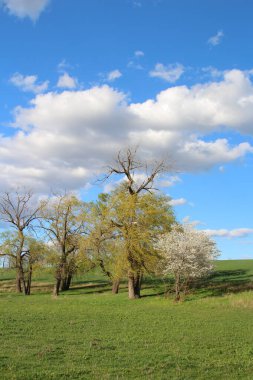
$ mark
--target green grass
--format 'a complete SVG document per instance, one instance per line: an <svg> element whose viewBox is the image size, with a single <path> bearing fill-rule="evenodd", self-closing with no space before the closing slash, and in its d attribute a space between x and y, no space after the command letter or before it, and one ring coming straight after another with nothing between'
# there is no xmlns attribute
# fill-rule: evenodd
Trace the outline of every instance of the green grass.
<svg viewBox="0 0 253 380"><path fill-rule="evenodd" d="M125 286L118 296L111 295L106 279L95 273L76 278L73 289L60 295L59 299L53 299L49 293L52 277L47 273L40 273L35 280L34 293L29 297L12 293L13 272L0 271L0 379L9 379L139 379L253 379L253 294L251 290L253 274L253 260L218 262L215 275L205 281L204 286L198 283L183 303L175 304L171 296L165 298L161 293L164 287L163 283L153 279L147 279L144 285L143 298L133 301L128 301Z"/></svg>

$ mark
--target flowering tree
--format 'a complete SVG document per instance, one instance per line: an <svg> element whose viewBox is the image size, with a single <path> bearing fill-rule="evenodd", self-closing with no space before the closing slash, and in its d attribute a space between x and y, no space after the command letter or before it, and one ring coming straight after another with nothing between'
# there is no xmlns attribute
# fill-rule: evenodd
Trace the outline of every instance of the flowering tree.
<svg viewBox="0 0 253 380"><path fill-rule="evenodd" d="M190 279L202 277L211 271L213 267L213 261L219 254L219 252L214 241L203 232L195 230L191 225L181 226L176 225L172 227L172 231L159 237L157 242L156 247L163 257L162 265L163 265L162 273L165 275L172 274L175 280L175 300L180 301L180 293L183 286L187 286Z"/></svg>

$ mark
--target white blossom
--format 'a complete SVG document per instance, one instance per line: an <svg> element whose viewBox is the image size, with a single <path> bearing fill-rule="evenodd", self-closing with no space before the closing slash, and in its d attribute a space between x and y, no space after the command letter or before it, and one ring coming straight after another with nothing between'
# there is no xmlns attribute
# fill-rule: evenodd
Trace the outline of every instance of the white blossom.
<svg viewBox="0 0 253 380"><path fill-rule="evenodd" d="M183 226L173 226L172 231L159 237L156 247L163 257L163 264L162 273L165 275L172 274L175 279L175 287L177 295L177 299L179 299L180 285L189 279L202 277L211 271L213 267L213 260L220 254L215 243L205 232L194 230L190 224Z"/></svg>

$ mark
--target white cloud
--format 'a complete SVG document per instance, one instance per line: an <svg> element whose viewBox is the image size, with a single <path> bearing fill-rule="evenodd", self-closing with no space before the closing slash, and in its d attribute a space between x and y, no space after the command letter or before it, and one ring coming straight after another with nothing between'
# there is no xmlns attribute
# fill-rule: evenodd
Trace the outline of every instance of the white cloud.
<svg viewBox="0 0 253 380"><path fill-rule="evenodd" d="M77 87L78 83L77 79L71 76L66 72L64 72L59 78L57 83L57 87L62 88L75 89Z"/></svg>
<svg viewBox="0 0 253 380"><path fill-rule="evenodd" d="M177 183L181 182L181 179L177 176L170 176L169 178L165 179L163 179L159 180L159 186L162 187L166 188L169 187L173 186Z"/></svg>
<svg viewBox="0 0 253 380"><path fill-rule="evenodd" d="M125 179L123 177L118 180L107 182L104 184L103 189L103 193L109 193L114 190L117 186L123 183Z"/></svg>
<svg viewBox="0 0 253 380"><path fill-rule="evenodd" d="M61 93L46 93L35 96L27 107L16 107L14 114L14 126L18 129L13 136L0 136L0 188L22 184L34 189L65 188L78 189L82 187L101 171L119 149L131 145L140 145L140 152L148 159L163 157L168 157L174 173L188 171L194 172L207 170L216 165L220 166L243 157L248 153L253 153L253 147L246 141L239 144L231 145L226 138L205 141L205 136L220 131L221 125L226 126L226 131L230 130L240 134L253 134L252 126L253 122L253 86L248 76L239 70L227 71L222 81L196 85L192 87L176 86L161 92L153 99L149 99L141 103L129 103L127 95L106 85L85 90L65 91ZM173 182L172 178L167 178L168 182Z"/></svg>
<svg viewBox="0 0 253 380"><path fill-rule="evenodd" d="M128 68L130 68L138 70L143 70L143 67L137 60L133 59L129 61L127 65Z"/></svg>
<svg viewBox="0 0 253 380"><path fill-rule="evenodd" d="M216 68L212 66L207 66L209 67L204 67L203 66L202 71L205 73L209 74L211 77L215 79L220 78L224 75L224 71L220 70L219 70Z"/></svg>
<svg viewBox="0 0 253 380"><path fill-rule="evenodd" d="M2 3L5 9L11 14L17 16L17 17L22 18L28 17L34 21L36 21L40 15L44 10L48 4L49 4L50 0L0 0L0 3Z"/></svg>
<svg viewBox="0 0 253 380"><path fill-rule="evenodd" d="M139 58L144 56L144 52L140 50L138 50L134 52L135 57Z"/></svg>
<svg viewBox="0 0 253 380"><path fill-rule="evenodd" d="M176 199L173 199L169 201L169 204L172 206L178 206L183 205L187 203L187 200L184 198L180 198Z"/></svg>
<svg viewBox="0 0 253 380"><path fill-rule="evenodd" d="M134 53L133 57L130 59L127 65L127 67L138 70L142 70L143 68L143 67L140 63L141 58L144 56L144 52L140 50L136 50Z"/></svg>
<svg viewBox="0 0 253 380"><path fill-rule="evenodd" d="M10 82L14 85L20 89L25 92L32 92L36 94L39 93L44 92L48 89L49 81L45 81L40 84L37 83L38 77L37 75L31 75L25 76L19 73L15 73L10 79Z"/></svg>
<svg viewBox="0 0 253 380"><path fill-rule="evenodd" d="M133 3L132 3L135 8L141 8L142 6L142 1L138 0L133 0Z"/></svg>
<svg viewBox="0 0 253 380"><path fill-rule="evenodd" d="M139 116L146 125L156 131L161 130L169 131L174 134L181 130L204 134L219 129L220 126L225 126L246 133L252 134L253 106L253 85L248 75L240 70L230 70L225 73L222 80L202 84L198 84L191 87L183 86L175 86L161 92L156 97L156 99L150 99L144 102L131 105L132 112Z"/></svg>
<svg viewBox="0 0 253 380"><path fill-rule="evenodd" d="M176 183L181 182L181 179L177 176L167 176L163 178L164 179L158 177L154 182L154 187L157 189L170 187L175 185ZM116 186L124 181L124 180L123 176L120 180L115 181L111 181L107 183L105 183L103 192L107 193L114 189ZM139 186L145 181L147 177L147 173L141 172L137 172L139 173L134 173L133 177L135 182L137 186Z"/></svg>
<svg viewBox="0 0 253 380"><path fill-rule="evenodd" d="M157 63L155 66L154 70L150 71L149 75L151 76L149 77L157 77L162 79L168 82L173 83L177 81L181 76L184 72L184 66L178 63L174 64L165 65L161 63Z"/></svg>
<svg viewBox="0 0 253 380"><path fill-rule="evenodd" d="M210 37L207 42L208 42L209 45L216 46L220 44L224 36L224 34L222 30L219 30L215 35Z"/></svg>
<svg viewBox="0 0 253 380"><path fill-rule="evenodd" d="M111 82L121 77L122 75L122 73L117 69L115 70L114 70L110 72L106 75L106 80L110 82Z"/></svg>
<svg viewBox="0 0 253 380"><path fill-rule="evenodd" d="M182 220L183 224L190 225L193 227L200 226L198 225L203 225L204 223L198 220L191 220L190 216L185 216Z"/></svg>
<svg viewBox="0 0 253 380"><path fill-rule="evenodd" d="M57 66L57 68L59 72L60 73L64 74L66 72L70 69L72 69L72 66L65 60L67 59L62 59L60 63Z"/></svg>
<svg viewBox="0 0 253 380"><path fill-rule="evenodd" d="M202 230L210 236L215 237L235 238L239 238L246 237L253 234L253 228L240 228L236 229L229 230L225 229L216 229L218 230L212 229L210 229Z"/></svg>

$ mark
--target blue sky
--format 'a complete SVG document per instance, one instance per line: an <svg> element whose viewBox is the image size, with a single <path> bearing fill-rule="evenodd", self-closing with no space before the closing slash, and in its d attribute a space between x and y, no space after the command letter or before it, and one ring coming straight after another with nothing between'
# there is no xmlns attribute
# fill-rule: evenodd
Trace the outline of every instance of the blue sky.
<svg viewBox="0 0 253 380"><path fill-rule="evenodd" d="M39 193L47 193L53 188L79 191L85 199L92 199L104 188L93 187L94 179L118 150L125 146L138 144L143 157L149 159L167 156L173 164L172 174L160 180L159 186L172 197L178 219L194 221L198 228L207 230L216 240L224 258L253 258L252 183L253 161L253 82L252 46L253 32L252 18L253 6L251 0L205 0L176 0L0 0L0 71L1 75L0 86L0 181L1 191L23 185Z"/></svg>

